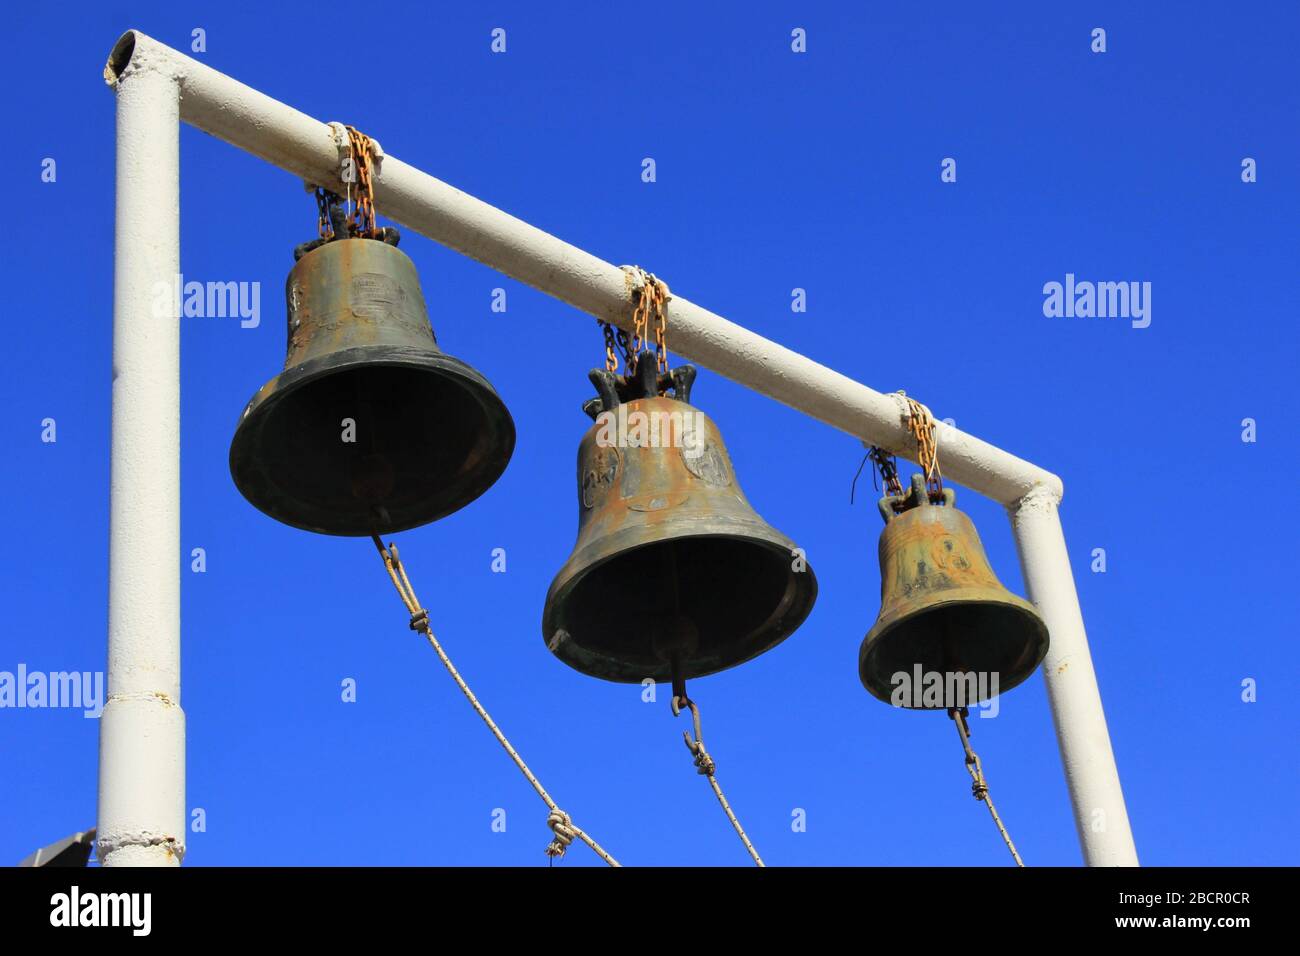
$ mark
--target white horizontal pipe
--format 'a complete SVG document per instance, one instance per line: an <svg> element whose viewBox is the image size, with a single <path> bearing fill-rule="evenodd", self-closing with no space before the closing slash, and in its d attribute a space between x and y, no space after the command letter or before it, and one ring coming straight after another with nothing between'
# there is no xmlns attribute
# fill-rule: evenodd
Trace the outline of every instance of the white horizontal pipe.
<svg viewBox="0 0 1300 956"><path fill-rule="evenodd" d="M130 71L117 88L116 205L110 511L107 700L101 716L97 855L102 865L178 865L185 849L185 720L180 701L180 327L173 308L158 311L157 283L169 287L179 270L179 91L175 78L157 70Z"/></svg>
<svg viewBox="0 0 1300 956"><path fill-rule="evenodd" d="M1056 661L1086 662L1066 684L1049 675L1048 684L1076 814L1109 807L1110 838L1090 837L1093 820L1077 819L1088 862L1136 862L1128 826L1056 511L1063 489L1058 477L979 439L937 421L945 477L1008 506L1016 516L1016 533L1029 591L1049 622ZM376 180L376 203L386 217L599 318L628 329L631 299L629 277L624 271L388 155ZM673 294L667 313L675 352L865 441L915 461L905 405L898 396L879 393ZM181 90L180 119L313 183L341 192L339 151L331 127L240 83L134 30L119 39L104 74L112 86L130 73L153 72L173 80ZM1022 502L1050 503L1050 518L1043 519L1020 506Z"/></svg>
<svg viewBox="0 0 1300 956"><path fill-rule="evenodd" d="M376 204L382 214L436 241L603 320L630 328L630 286L624 270L565 242L388 155L376 183ZM673 351L852 435L912 459L915 445L907 430L905 406L894 396L882 394L674 294L667 311ZM111 83L115 65L128 58L133 68L154 68L178 79L182 93L180 119L315 184L342 191L339 153L330 127L133 30L121 39L107 72ZM1033 488L1042 484L1061 493L1058 477L977 438L937 422L945 477L1009 506Z"/></svg>
<svg viewBox="0 0 1300 956"><path fill-rule="evenodd" d="M1138 866L1137 854L1112 748L1059 515L1057 497L1042 488L1031 493L1009 512L1028 596L1042 614L1049 628L1050 646L1042 667L1078 835L1088 866Z"/></svg>

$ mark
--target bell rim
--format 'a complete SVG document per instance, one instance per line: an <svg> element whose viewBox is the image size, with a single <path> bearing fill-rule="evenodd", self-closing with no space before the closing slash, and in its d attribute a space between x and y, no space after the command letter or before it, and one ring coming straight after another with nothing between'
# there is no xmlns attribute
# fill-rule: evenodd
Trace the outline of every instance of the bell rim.
<svg viewBox="0 0 1300 956"><path fill-rule="evenodd" d="M484 495L503 475L513 456L517 434L509 408L488 379L467 363L445 352L382 344L367 344L348 348L313 357L288 370L283 370L263 385L246 404L238 420L227 457L231 479L243 498L268 517L289 527L334 537L364 537L372 533L334 531L291 520L271 512L248 493L236 470L236 451L249 441L247 427L252 417L267 415L288 396L326 375L352 368L406 368L448 374L466 384L481 387L496 400L494 404L480 403L487 417L497 425L500 456L484 455L484 466L475 482L469 484L475 493L459 500L455 507L414 523L399 523L382 530L383 534L398 533L420 527L454 514ZM500 460L499 469L492 464Z"/></svg>
<svg viewBox="0 0 1300 956"><path fill-rule="evenodd" d="M597 672L581 665L571 656L551 647L552 636L556 630L554 607L560 597L572 591L583 578L615 558L665 543L661 541L653 541L618 550L587 566L581 576L571 576L558 591L556 586L576 556L571 555L555 576L546 596L542 624L542 637L549 652L563 663L582 674L615 683L638 683L649 677L661 683L670 678L666 661L660 668L643 668L633 676L613 677L607 672ZM788 632L776 640L743 657L718 667L690 672L686 676L691 679L713 675L748 662L775 648L793 636L807 620L814 608L819 591L818 580L809 562L800 574L801 580L805 575L808 583L802 590L806 592L801 602L791 601L791 610L802 607ZM726 539L740 541L760 547L774 554L787 555L794 546L787 538L788 547L770 539L738 534L711 531L676 535L670 540L679 541L698 539ZM571 639L558 646L563 648L575 642Z"/></svg>
<svg viewBox="0 0 1300 956"><path fill-rule="evenodd" d="M1006 607L1011 606L1025 613L1034 626L1036 651L1032 666L1028 667L1022 676L1004 683L1000 677L997 697L1027 681L1040 667L1050 647L1050 632L1044 619L1032 603L1012 592L995 599L990 598L986 588L956 588L945 592L944 598L927 603L929 609L959 604ZM868 678L867 661L880 646L881 641L903 622L904 614L883 621L877 621L861 642L859 652L859 677L863 687L877 699L892 705L890 685L878 686ZM922 707L900 706L903 710L944 710L944 707Z"/></svg>

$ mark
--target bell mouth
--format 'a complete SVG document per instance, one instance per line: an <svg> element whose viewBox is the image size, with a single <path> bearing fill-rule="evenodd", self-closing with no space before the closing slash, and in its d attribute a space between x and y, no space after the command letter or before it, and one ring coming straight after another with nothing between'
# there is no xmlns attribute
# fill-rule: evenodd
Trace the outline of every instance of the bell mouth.
<svg viewBox="0 0 1300 956"><path fill-rule="evenodd" d="M585 674L616 682L671 681L672 669L665 648L676 648L682 678L708 675L742 663L774 647L793 633L810 613L818 588L811 568L793 571L790 546L746 537L714 534L687 535L618 550L557 587L568 569L562 569L547 598L543 629L549 649L568 665Z"/></svg>
<svg viewBox="0 0 1300 956"><path fill-rule="evenodd" d="M909 709L940 709L974 705L1015 687L1031 676L1046 654L1049 643L1047 626L1027 602L1023 606L1003 600L991 601L979 594L963 597L957 589L942 602L930 606L925 611L878 622L861 645L859 660L860 678L865 688L881 701ZM942 688L937 699L926 694L926 686Z"/></svg>
<svg viewBox="0 0 1300 956"><path fill-rule="evenodd" d="M396 532L423 525L457 511L483 494L502 475L514 449L515 429L508 411L487 380L471 367L447 354L392 346L360 346L312 359L283 372L260 390L246 408L232 441L229 458L232 477L243 496L265 514L293 527L324 534L358 536Z"/></svg>

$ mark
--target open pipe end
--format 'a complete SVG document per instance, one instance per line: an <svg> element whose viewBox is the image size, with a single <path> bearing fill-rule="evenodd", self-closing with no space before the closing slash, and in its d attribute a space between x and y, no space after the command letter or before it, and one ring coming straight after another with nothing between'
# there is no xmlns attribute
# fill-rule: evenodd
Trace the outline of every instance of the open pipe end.
<svg viewBox="0 0 1300 956"><path fill-rule="evenodd" d="M105 82L114 89L130 63L135 52L138 32L134 30L128 30L117 40L112 49L103 73Z"/></svg>

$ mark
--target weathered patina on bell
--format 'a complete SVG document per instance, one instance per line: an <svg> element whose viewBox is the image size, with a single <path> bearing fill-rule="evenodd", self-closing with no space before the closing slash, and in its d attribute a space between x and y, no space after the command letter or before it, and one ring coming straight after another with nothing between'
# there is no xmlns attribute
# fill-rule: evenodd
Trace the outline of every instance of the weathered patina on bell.
<svg viewBox="0 0 1300 956"><path fill-rule="evenodd" d="M602 369L590 373L600 395L583 406L596 422L581 441L578 456L579 535L573 552L550 586L543 615L543 633L549 649L574 669L606 680L626 682L682 680L730 668L767 651L794 632L810 612L817 591L815 576L794 543L764 521L750 506L738 484L717 425L689 403L695 369L686 365L660 376L648 352L635 375L624 378Z"/></svg>
<svg viewBox="0 0 1300 956"><path fill-rule="evenodd" d="M264 513L291 526L335 536L395 532L424 524L454 512L484 493L503 472L513 451L515 432L511 416L491 385L476 369L438 348L413 262L394 246L395 230L383 230L389 241L348 237L316 244L299 259L287 278L288 342L284 370L258 391L244 410L230 448L230 471L241 493Z"/></svg>
<svg viewBox="0 0 1300 956"><path fill-rule="evenodd" d="M859 658L860 677L867 690L880 700L908 708L931 709L971 705L1012 688L1031 676L1048 649L1048 628L1032 604L1004 588L994 574L971 519L954 507L955 491L944 488L941 502L930 500L923 477L917 474L905 496L881 498L879 507L886 524L879 541L882 605L878 619L862 643ZM924 697L925 682L934 688L936 680L945 691L939 699ZM960 700L949 699L955 689L965 696Z"/></svg>

